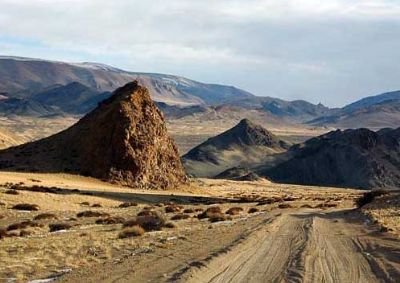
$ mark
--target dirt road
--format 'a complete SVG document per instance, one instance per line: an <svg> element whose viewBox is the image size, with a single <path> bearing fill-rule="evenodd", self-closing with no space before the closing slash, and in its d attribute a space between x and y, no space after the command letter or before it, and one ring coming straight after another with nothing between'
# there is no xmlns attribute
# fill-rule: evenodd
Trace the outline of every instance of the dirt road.
<svg viewBox="0 0 400 283"><path fill-rule="evenodd" d="M169 249L167 254L163 255L163 251L156 251L152 254L144 255L138 260L129 260L117 265L104 265L100 268L81 273L69 275L61 280L73 283L76 278L86 278L87 282L350 282L400 282L400 241L377 231L376 227L367 225L357 213L350 211L327 211L311 210L289 210L279 213L260 215L258 221L243 221L238 225L225 230L216 228L208 233L203 233L200 240L199 234L187 235L186 241Z"/></svg>
<svg viewBox="0 0 400 283"><path fill-rule="evenodd" d="M310 211L306 212L284 214L271 224L266 226L248 239L223 256L217 257L200 269L192 270L180 281L185 282L400 282L400 242L393 239L388 239L381 236L375 236L361 225L356 223L352 223L351 218L342 212L335 212L327 213Z"/></svg>

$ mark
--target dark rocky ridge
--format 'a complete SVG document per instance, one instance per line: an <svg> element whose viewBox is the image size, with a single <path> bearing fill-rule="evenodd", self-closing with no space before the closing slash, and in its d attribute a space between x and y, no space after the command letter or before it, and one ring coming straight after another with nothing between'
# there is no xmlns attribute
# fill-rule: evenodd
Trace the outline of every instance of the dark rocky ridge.
<svg viewBox="0 0 400 283"><path fill-rule="evenodd" d="M350 187L367 189L385 187L391 188L400 186L400 148L399 139L395 137L399 130L388 130L380 134L366 129L355 129L357 130L334 131L329 133L309 140L303 144L293 146L287 154L286 160L271 168L258 170L259 174L267 177L274 181L286 183L292 183L310 185L316 185Z"/></svg>
<svg viewBox="0 0 400 283"><path fill-rule="evenodd" d="M57 134L41 140L5 150L0 152L0 164L2 169L24 171L47 172L68 172L81 174L132 187L151 188L165 188L177 186L186 180L186 176L179 158L177 149L173 141L168 135L163 116L151 99L147 89L139 86L137 82L131 82L116 90L111 97L101 102L97 108L85 116L77 123L68 129Z"/></svg>

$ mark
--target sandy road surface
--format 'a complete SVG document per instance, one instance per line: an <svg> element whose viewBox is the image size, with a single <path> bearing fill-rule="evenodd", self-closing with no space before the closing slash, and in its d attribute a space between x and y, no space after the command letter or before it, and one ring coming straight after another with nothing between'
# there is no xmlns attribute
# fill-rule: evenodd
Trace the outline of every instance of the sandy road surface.
<svg viewBox="0 0 400 283"><path fill-rule="evenodd" d="M326 212L304 211L284 214L237 246L229 252L221 256L215 258L200 269L192 269L181 277L181 282L350 282L400 282L400 241L388 238L366 229L362 224L354 222L350 213L342 212Z"/></svg>
<svg viewBox="0 0 400 283"><path fill-rule="evenodd" d="M74 282L78 277L88 282L349 282L400 282L400 240L378 232L376 227L366 225L363 218L354 211L328 211L305 209L302 210L289 210L261 215L251 220L243 221L231 228L214 229L207 233L196 233L186 235L186 239L167 250L163 250L127 260L122 263L100 266L74 273L62 278L61 281Z"/></svg>

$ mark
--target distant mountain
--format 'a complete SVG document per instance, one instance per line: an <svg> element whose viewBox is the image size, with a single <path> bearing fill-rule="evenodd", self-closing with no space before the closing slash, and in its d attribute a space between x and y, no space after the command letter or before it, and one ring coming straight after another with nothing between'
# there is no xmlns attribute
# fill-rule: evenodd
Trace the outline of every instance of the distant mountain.
<svg viewBox="0 0 400 283"><path fill-rule="evenodd" d="M371 106L381 104L384 102L396 100L400 100L400 91L392 91L394 92L389 92L374 96L367 97L350 104L342 108L342 111L345 112L350 113L356 110L370 107Z"/></svg>
<svg viewBox="0 0 400 283"><path fill-rule="evenodd" d="M343 129L350 128L357 128L362 127L376 130L387 127L398 127L400 124L400 99L384 100L378 99L373 105L371 100L366 100L369 102L357 103L351 104L339 110L336 110L334 114L323 116L308 122L308 124L318 126L329 126Z"/></svg>
<svg viewBox="0 0 400 283"><path fill-rule="evenodd" d="M0 113L7 116L19 115L24 116L45 116L57 114L61 114L63 112L59 108L43 104L29 99L21 98L8 98L0 100Z"/></svg>
<svg viewBox="0 0 400 283"><path fill-rule="evenodd" d="M343 131L339 130L311 139L302 144L293 146L289 151L283 154L285 156L279 164L271 166L260 166L256 172L261 176L265 176L274 181L278 182L311 185L333 186L369 189L384 187L393 188L400 186L400 146L398 135L400 129L394 130L388 130L379 133L364 129Z"/></svg>
<svg viewBox="0 0 400 283"><path fill-rule="evenodd" d="M190 174L200 177L212 177L230 168L239 166L244 167L253 166L264 161L272 154L284 151L289 148L289 143L279 139L270 132L259 125L253 123L247 119L243 119L234 127L221 134L211 138L191 150L186 154L182 158L186 171Z"/></svg>
<svg viewBox="0 0 400 283"><path fill-rule="evenodd" d="M239 98L252 97L253 95L245 91L229 86L202 83L176 76L159 74L141 73L130 72L111 67L106 65L94 63L69 63L27 58L4 56L0 56L0 92L5 92L10 94L36 91L41 91L46 88L56 85L67 85L71 83L76 82L100 93L112 91L130 81L137 80L148 88L152 96L155 101L164 102L173 105L185 105L218 104Z"/></svg>

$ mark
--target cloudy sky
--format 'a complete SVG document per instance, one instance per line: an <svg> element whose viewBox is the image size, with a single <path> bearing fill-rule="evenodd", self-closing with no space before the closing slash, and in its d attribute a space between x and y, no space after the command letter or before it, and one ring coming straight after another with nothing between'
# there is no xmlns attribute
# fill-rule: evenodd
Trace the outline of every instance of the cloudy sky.
<svg viewBox="0 0 400 283"><path fill-rule="evenodd" d="M233 85L263 96L273 96L285 99L305 99L316 103L321 102L330 106L340 106L364 96L400 89L400 1L396 0L194 0L113 0L0 0L0 54L70 61L91 61L105 63L127 70L176 74L200 81Z"/></svg>

